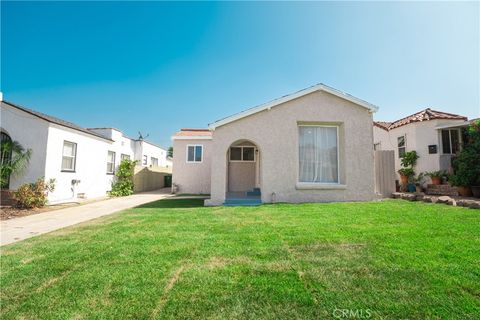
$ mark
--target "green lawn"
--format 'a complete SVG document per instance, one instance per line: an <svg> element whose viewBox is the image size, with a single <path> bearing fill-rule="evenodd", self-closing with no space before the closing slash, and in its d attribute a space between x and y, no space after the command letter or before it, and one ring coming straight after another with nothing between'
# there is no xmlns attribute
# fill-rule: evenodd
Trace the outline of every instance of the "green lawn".
<svg viewBox="0 0 480 320"><path fill-rule="evenodd" d="M362 318L409 319L480 319L480 211L443 205L391 200L383 202L287 205L283 204L254 207L201 207L203 200L176 200L161 201L1 248L1 319L105 319L148 318L189 319L205 318L226 319L294 319Z"/></svg>

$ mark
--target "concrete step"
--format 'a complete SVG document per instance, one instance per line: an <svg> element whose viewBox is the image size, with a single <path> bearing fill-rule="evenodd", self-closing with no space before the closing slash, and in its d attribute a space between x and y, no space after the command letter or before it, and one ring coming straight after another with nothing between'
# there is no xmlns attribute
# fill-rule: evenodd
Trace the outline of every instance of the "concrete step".
<svg viewBox="0 0 480 320"><path fill-rule="evenodd" d="M261 193L260 188L254 188L253 190L249 191L246 192L246 195L249 196L261 196Z"/></svg>
<svg viewBox="0 0 480 320"><path fill-rule="evenodd" d="M261 199L251 199L243 198L239 198L237 199L226 199L224 205L227 206L257 206L262 204Z"/></svg>

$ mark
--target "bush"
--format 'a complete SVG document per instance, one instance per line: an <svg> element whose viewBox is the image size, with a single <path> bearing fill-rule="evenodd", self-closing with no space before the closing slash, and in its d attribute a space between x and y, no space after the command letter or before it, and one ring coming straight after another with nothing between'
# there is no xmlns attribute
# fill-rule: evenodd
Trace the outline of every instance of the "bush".
<svg viewBox="0 0 480 320"><path fill-rule="evenodd" d="M55 187L55 179L51 179L46 182L43 178L39 178L35 183L24 184L20 186L17 190L13 192L13 198L16 202L16 207L28 209L44 207L48 202L47 198L49 192L53 192Z"/></svg>
<svg viewBox="0 0 480 320"><path fill-rule="evenodd" d="M480 120L470 125L467 131L467 141L461 151L453 162L454 175L451 176L451 180L454 185L461 186L480 186Z"/></svg>
<svg viewBox="0 0 480 320"><path fill-rule="evenodd" d="M431 178L438 178L447 177L448 175L448 173L444 170L441 170L437 171L425 172L425 175Z"/></svg>
<svg viewBox="0 0 480 320"><path fill-rule="evenodd" d="M133 194L133 190L134 186L133 182L134 168L138 161L134 161L126 159L122 160L115 174L116 179L112 184L112 189L109 194L115 197L123 196L127 196Z"/></svg>

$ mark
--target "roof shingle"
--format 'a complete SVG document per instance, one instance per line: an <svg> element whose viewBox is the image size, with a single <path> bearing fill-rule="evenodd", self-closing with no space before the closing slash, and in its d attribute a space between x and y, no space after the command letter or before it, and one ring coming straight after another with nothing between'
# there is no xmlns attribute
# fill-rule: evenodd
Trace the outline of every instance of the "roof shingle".
<svg viewBox="0 0 480 320"><path fill-rule="evenodd" d="M448 113L434 110L429 108L403 118L399 120L392 122L386 122L378 121L374 122L374 125L388 131L401 126L416 122L420 122L432 120L437 119L462 120L467 121L468 119L467 117L455 114Z"/></svg>

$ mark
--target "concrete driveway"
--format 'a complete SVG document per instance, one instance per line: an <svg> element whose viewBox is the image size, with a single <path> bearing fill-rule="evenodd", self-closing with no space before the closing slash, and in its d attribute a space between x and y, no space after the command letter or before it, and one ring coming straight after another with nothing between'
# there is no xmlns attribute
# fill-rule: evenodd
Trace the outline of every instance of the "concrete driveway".
<svg viewBox="0 0 480 320"><path fill-rule="evenodd" d="M0 226L0 244L1 246L20 241L35 236L73 225L130 208L146 203L170 197L170 188L165 188L159 190L135 194L127 197L115 198L105 200L67 208L9 220L1 221Z"/></svg>

